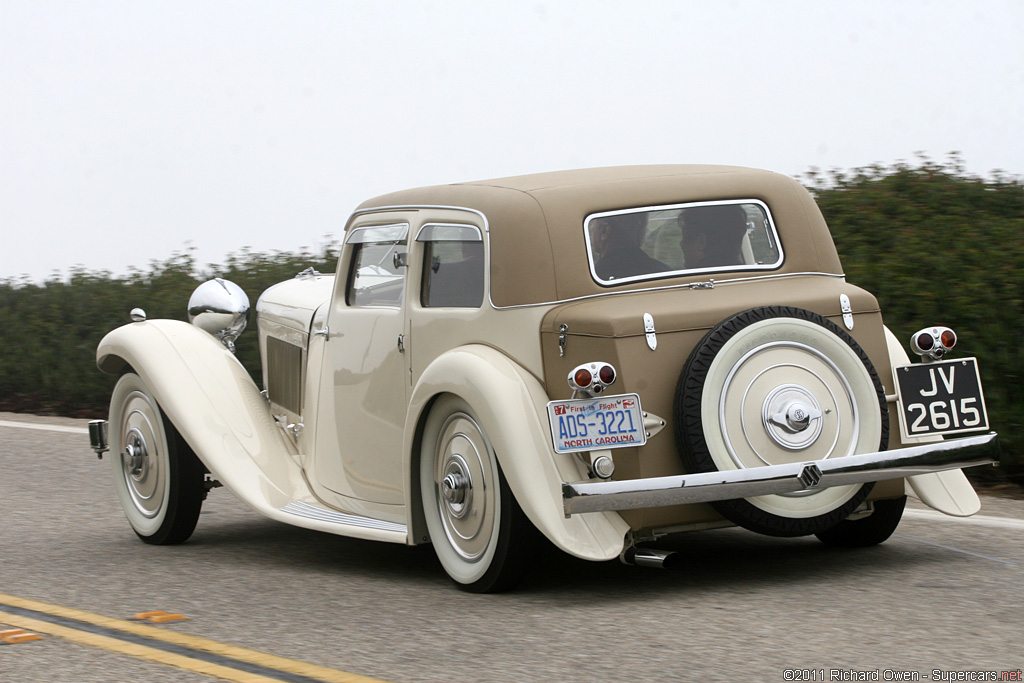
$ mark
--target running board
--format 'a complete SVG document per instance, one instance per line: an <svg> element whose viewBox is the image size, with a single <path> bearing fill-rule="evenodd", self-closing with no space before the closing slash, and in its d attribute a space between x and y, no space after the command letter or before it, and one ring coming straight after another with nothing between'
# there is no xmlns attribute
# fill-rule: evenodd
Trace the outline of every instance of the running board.
<svg viewBox="0 0 1024 683"><path fill-rule="evenodd" d="M900 478L999 462L999 446L997 433L931 443L893 450L814 461L704 473L619 481L591 481L562 484L564 513L567 518L578 513L646 508L744 498L763 495L822 489L830 487Z"/></svg>
<svg viewBox="0 0 1024 683"><path fill-rule="evenodd" d="M300 501L293 501L280 509L281 512L312 520L345 526L401 533L407 534L407 525L343 513L333 510L316 506Z"/></svg>

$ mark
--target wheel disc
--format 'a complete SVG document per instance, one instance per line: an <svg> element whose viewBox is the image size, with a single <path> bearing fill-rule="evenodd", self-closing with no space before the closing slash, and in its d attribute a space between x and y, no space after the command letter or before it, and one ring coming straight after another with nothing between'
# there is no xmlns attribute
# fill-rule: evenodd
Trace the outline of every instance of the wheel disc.
<svg viewBox="0 0 1024 683"><path fill-rule="evenodd" d="M491 483L494 479L485 441L479 426L468 414L457 412L448 417L441 428L434 455L434 484L437 488L437 504L444 532L453 550L466 562L476 562L482 557L492 539L495 520L495 495Z"/></svg>
<svg viewBox="0 0 1024 683"><path fill-rule="evenodd" d="M163 504L165 495L166 464L161 459L159 451L161 447L154 424L154 419L159 419L147 397L140 392L133 392L128 396L125 406L125 415L122 425L122 448L120 453L121 467L128 494L137 511L145 517L152 519L158 515Z"/></svg>

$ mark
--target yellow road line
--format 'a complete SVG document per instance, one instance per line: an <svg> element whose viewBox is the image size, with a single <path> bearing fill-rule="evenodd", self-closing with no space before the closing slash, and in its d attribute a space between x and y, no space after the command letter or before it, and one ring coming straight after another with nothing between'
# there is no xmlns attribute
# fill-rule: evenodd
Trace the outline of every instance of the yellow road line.
<svg viewBox="0 0 1024 683"><path fill-rule="evenodd" d="M17 597L0 593L0 604L34 611L128 633L284 672L318 679L327 683L385 683L381 680L324 667L190 635L65 607ZM162 663L224 679L244 683L261 683L275 680L152 648L27 617L0 612L0 620L11 625L41 633L46 633L84 644L115 652Z"/></svg>

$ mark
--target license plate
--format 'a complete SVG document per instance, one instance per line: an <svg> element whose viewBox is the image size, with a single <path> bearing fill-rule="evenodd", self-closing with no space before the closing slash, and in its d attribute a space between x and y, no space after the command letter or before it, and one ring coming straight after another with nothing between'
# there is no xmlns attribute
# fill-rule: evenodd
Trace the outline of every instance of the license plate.
<svg viewBox="0 0 1024 683"><path fill-rule="evenodd" d="M560 453L638 446L647 443L639 397L636 393L587 399L552 401L547 404L549 420L555 450Z"/></svg>
<svg viewBox="0 0 1024 683"><path fill-rule="evenodd" d="M953 434L988 429L988 419L983 396L977 360L972 358L899 366L895 372L900 407L899 412L901 432L904 438Z"/></svg>

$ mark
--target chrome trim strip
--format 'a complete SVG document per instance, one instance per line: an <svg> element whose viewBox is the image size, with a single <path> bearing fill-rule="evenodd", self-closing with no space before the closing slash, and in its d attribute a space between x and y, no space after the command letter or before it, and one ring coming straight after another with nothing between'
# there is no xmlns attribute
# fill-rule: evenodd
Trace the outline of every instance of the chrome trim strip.
<svg viewBox="0 0 1024 683"><path fill-rule="evenodd" d="M300 501L293 501L280 509L280 511L286 513L306 518L337 524L394 532L407 533L407 525L400 524L353 515L343 513L319 507Z"/></svg>
<svg viewBox="0 0 1024 683"><path fill-rule="evenodd" d="M716 472L621 481L563 483L563 507L566 517L583 512L622 510L725 500L892 479L999 462L999 444L996 432L984 435L919 445L895 450L853 455L840 458Z"/></svg>
<svg viewBox="0 0 1024 683"><path fill-rule="evenodd" d="M491 306L497 310L507 310L559 305L604 297L673 290L713 289L713 287L707 287L705 283L686 283L661 286L604 292L552 301L508 306L496 306L491 301ZM776 273L764 275L713 281L714 288L733 284L800 277L827 277L845 280L845 274L840 274L820 272L799 272L795 273Z"/></svg>

